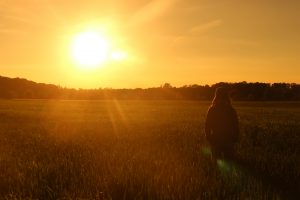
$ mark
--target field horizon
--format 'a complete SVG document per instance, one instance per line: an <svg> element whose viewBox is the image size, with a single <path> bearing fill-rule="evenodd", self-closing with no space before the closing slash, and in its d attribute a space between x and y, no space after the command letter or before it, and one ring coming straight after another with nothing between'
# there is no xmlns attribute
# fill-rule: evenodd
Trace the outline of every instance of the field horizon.
<svg viewBox="0 0 300 200"><path fill-rule="evenodd" d="M61 88L80 90L78 89L86 90L107 89L112 89L116 90L125 89L147 89L152 88L169 87L180 88L184 87L197 86L208 86L210 87L221 83L230 84L241 83L254 84L256 84L254 83L271 85L276 84L298 85L300 85L300 82L290 81L292 82L286 81L262 81L258 80L248 81L244 80L236 81L229 81L219 80L212 82L208 83L202 82L203 83L192 82L194 83L189 82L183 83L184 84L174 86L172 83L166 80L156 85L152 85L148 86L140 87L138 85L133 87L116 87L108 86L104 87L99 84L98 86L85 88L86 87L80 87L65 86L59 83L46 82L42 82L30 79L26 77L14 76L10 76L0 75L0 82L2 78L3 79L14 81L15 80L22 80L29 83L39 84L52 86L63 87Z"/></svg>
<svg viewBox="0 0 300 200"><path fill-rule="evenodd" d="M179 87L174 87L169 83L165 83L157 87L145 88L117 89L109 88L87 89L73 89L51 84L39 83L20 78L10 78L0 76L0 99L67 99L80 100L84 99L89 100L114 100L166 100L212 100L214 96L216 88L221 87L226 87L228 90L232 99L236 101L300 101L300 84L292 83L276 83L242 82L231 83L229 82L221 82L210 85L199 85L195 84L191 85L186 85Z"/></svg>

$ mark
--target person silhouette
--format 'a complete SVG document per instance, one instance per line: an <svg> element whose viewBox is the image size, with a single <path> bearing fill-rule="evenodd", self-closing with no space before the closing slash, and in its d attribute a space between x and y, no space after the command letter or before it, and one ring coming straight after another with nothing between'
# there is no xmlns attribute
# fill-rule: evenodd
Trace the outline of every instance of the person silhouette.
<svg viewBox="0 0 300 200"><path fill-rule="evenodd" d="M211 105L208 110L205 123L205 132L206 138L209 143L211 147L212 152L212 156L218 159L218 158L229 159L233 159L235 151L234 150L235 145L238 139L239 131L238 119L236 111L232 106L228 93L228 90L224 87L220 87L216 89L214 98Z"/></svg>

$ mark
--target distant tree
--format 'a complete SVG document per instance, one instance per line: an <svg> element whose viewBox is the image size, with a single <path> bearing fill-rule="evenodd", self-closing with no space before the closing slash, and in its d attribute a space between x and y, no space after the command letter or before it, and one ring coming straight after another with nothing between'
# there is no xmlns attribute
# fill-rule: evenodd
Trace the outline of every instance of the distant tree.
<svg viewBox="0 0 300 200"><path fill-rule="evenodd" d="M171 88L173 88L171 84L170 83L167 83L163 84L162 88L166 89Z"/></svg>
<svg viewBox="0 0 300 200"><path fill-rule="evenodd" d="M292 100L296 101L300 101L300 85L295 83L275 83L271 84L267 83L249 83L245 82L231 83L221 82L211 85L212 86L206 85L203 86L195 84L182 86L177 88L172 86L170 83L166 83L159 87L148 88L144 89L140 88L130 89L121 89L103 88L87 90L88 89L75 89L58 86L50 84L36 83L35 82L20 78L9 78L0 76L0 98L4 99L17 98L42 99L122 99L136 99L140 100L144 99L153 100L165 99L174 100L178 100L182 99L189 100L212 100L216 88L222 86L228 88L231 94L233 100L244 101L288 101Z"/></svg>

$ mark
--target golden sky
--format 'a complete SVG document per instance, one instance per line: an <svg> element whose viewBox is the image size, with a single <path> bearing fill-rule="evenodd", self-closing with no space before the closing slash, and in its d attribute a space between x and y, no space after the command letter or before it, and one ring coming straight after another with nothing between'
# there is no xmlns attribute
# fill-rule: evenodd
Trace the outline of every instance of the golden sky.
<svg viewBox="0 0 300 200"><path fill-rule="evenodd" d="M292 0L140 0L0 0L0 75L12 77L22 77L38 82L52 83L63 86L79 88L93 88L106 87L121 88L158 86L166 82L170 83L175 86L181 86L187 84L211 84L222 81L230 82L245 81L254 82L300 82L300 1ZM91 29L101 32L113 48L126 52L126 59L118 61L108 61L92 69L85 69L76 65L70 56L72 41L76 35Z"/></svg>

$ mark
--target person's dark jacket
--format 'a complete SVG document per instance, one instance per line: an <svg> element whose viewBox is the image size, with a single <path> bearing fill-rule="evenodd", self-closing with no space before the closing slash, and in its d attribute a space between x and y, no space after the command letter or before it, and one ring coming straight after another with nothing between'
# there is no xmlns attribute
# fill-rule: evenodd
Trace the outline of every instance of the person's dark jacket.
<svg viewBox="0 0 300 200"><path fill-rule="evenodd" d="M239 133L238 120L238 118L235 110L232 106L228 105L214 105L209 108L205 124L205 129L206 137L209 142L212 146L219 147L223 147L232 146L237 142Z"/></svg>

